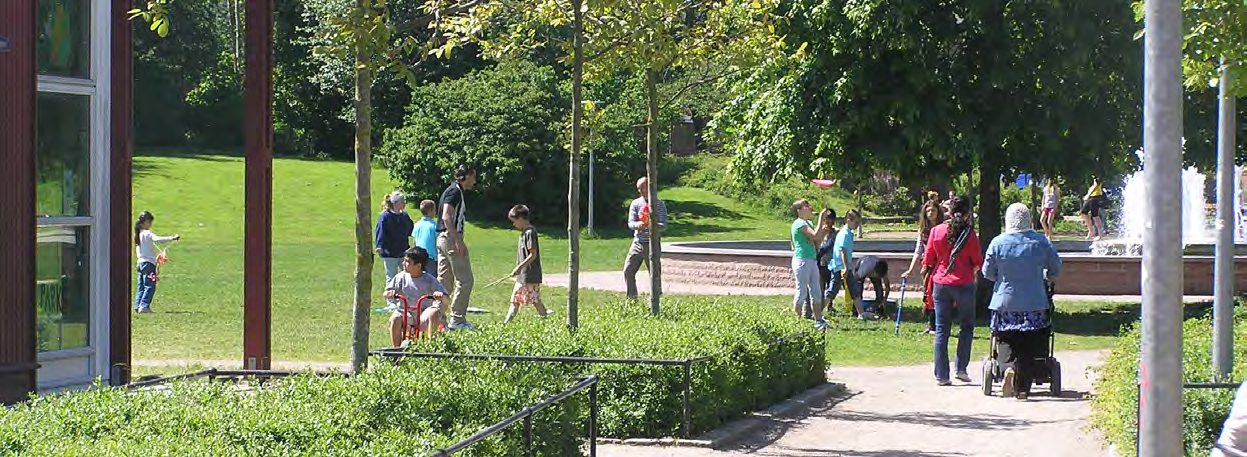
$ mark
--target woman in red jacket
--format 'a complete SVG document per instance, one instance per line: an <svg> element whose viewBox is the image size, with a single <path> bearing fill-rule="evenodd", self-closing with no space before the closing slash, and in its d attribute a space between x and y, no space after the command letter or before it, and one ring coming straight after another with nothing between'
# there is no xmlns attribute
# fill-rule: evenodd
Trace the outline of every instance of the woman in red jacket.
<svg viewBox="0 0 1247 457"><path fill-rule="evenodd" d="M956 378L963 382L971 382L967 369L970 361L975 319L975 283L976 275L983 263L982 253L979 240L970 224L972 215L968 198L957 195L950 206L951 217L947 222L932 229L923 261L923 275L932 271L933 295L936 316L934 349L935 377L940 386L951 385L948 346L951 331L950 325L955 311L960 328L956 352Z"/></svg>

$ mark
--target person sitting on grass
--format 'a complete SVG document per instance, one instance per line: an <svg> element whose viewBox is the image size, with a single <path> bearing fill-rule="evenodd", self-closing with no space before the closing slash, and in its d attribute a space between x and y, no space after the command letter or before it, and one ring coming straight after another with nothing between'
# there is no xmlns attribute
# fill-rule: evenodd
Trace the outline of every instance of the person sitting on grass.
<svg viewBox="0 0 1247 457"><path fill-rule="evenodd" d="M386 283L385 299L393 299L400 294L408 301L408 305L414 310L420 297L430 294L434 300L425 302L427 306L416 315L411 313L407 317L410 326L419 328L421 335L431 336L441 322L441 313L446 304L446 289L434 276L426 273L426 266L429 261L429 253L421 247L414 247L407 250L402 261L402 270ZM405 311L401 306L390 316L389 323L393 347L400 347L403 343L403 315Z"/></svg>
<svg viewBox="0 0 1247 457"><path fill-rule="evenodd" d="M437 248L436 246L438 234L437 229L437 203L431 200L422 200L419 207L423 217L420 221L416 222L413 229L412 234L416 246L423 248L428 252L430 258L425 270L429 275L436 275L437 261Z"/></svg>
<svg viewBox="0 0 1247 457"><path fill-rule="evenodd" d="M537 229L529 222L530 210L526 205L516 205L508 213L508 218L516 229L521 231L518 243L517 254L517 264L511 272L511 276L516 278L515 286L511 296L511 305L503 323L509 323L522 305L532 304L540 317L546 317L554 313L546 309L541 299L542 272Z"/></svg>
<svg viewBox="0 0 1247 457"><path fill-rule="evenodd" d="M854 280L858 282L857 291L863 291L865 282L869 279L874 289L875 294L874 309L881 314L890 293L891 283L888 277L889 267L887 262L877 256L869 255L855 261L853 271ZM860 301L863 297L854 297Z"/></svg>

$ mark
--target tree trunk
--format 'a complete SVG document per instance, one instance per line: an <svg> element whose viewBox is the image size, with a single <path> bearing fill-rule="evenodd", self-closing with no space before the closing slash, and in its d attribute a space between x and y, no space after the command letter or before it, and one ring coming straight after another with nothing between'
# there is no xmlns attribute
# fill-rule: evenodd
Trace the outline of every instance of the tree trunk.
<svg viewBox="0 0 1247 457"><path fill-rule="evenodd" d="M583 64L582 22L583 14L581 6L584 0L572 0L573 15L572 90L571 149L569 165L568 222L569 250L568 279L567 325L572 328L578 327L578 289L580 234L580 161L582 146L582 133L581 128L583 120L582 90Z"/></svg>
<svg viewBox="0 0 1247 457"><path fill-rule="evenodd" d="M1031 190L1030 195L1030 206L1032 214L1032 227L1042 232L1042 223L1040 219L1042 216L1042 212L1040 206L1040 195L1034 175L1031 175L1029 182Z"/></svg>
<svg viewBox="0 0 1247 457"><path fill-rule="evenodd" d="M650 251L649 270L651 277L651 313L656 315L660 312L661 282L661 231L657 227L659 219L659 215L656 204L658 202L657 191L658 175L657 177L658 147L657 142L658 102L656 88L657 73L651 69L646 71L646 89L648 109L646 134L647 138L646 150L647 158L646 162L648 183L647 198L651 205L649 240Z"/></svg>
<svg viewBox="0 0 1247 457"><path fill-rule="evenodd" d="M355 133L356 209L355 234L357 255L354 282L354 305L352 343L352 372L359 373L365 368L368 358L372 279L374 257L371 234L371 129L371 73L368 67L371 56L357 49L355 83L356 96L355 105L356 128ZM366 7L369 0L358 0L359 7Z"/></svg>
<svg viewBox="0 0 1247 457"><path fill-rule="evenodd" d="M978 233L981 253L985 253L987 245L1001 232L1000 169L996 159L991 153L984 153L980 165L978 201ZM980 276L977 291L977 314L986 317L994 284Z"/></svg>

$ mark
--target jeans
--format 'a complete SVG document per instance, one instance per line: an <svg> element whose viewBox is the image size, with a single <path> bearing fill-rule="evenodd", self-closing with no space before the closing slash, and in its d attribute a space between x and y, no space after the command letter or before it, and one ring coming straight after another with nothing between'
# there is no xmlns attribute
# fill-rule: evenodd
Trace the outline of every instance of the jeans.
<svg viewBox="0 0 1247 457"><path fill-rule="evenodd" d="M948 348L951 330L950 326L955 309L960 327L957 344L955 361L957 373L967 372L970 361L975 321L975 305L976 284L972 282L964 285L951 285L935 284L933 295L935 307L934 373L937 380L943 381L950 380Z"/></svg>
<svg viewBox="0 0 1247 457"><path fill-rule="evenodd" d="M648 242L643 243L634 239L627 256L625 260L624 271L624 276L627 298L635 300L638 296L638 290L636 282L636 275L639 270L642 263L646 264L648 269L649 249Z"/></svg>
<svg viewBox="0 0 1247 457"><path fill-rule="evenodd" d="M386 284L388 285L389 281L402 270L402 266L403 258L399 257L398 258L392 257L380 257L384 265L386 277Z"/></svg>
<svg viewBox="0 0 1247 457"><path fill-rule="evenodd" d="M466 323L466 314L474 283L474 276L468 255L450 255L449 251L454 248L454 243L444 233L437 238L438 255L438 279L447 289L453 293L451 302L450 325Z"/></svg>
<svg viewBox="0 0 1247 457"><path fill-rule="evenodd" d="M149 262L142 262L137 265L138 275L138 281L134 306L134 311L140 311L148 309L154 297L156 289L156 284L151 276L155 273L156 265Z"/></svg>
<svg viewBox="0 0 1247 457"><path fill-rule="evenodd" d="M820 289L821 281L816 260L795 257L791 260L796 286L796 292L794 298L794 310L799 315L803 315L803 307L808 302L811 309L812 317L821 317L823 303Z"/></svg>
<svg viewBox="0 0 1247 457"><path fill-rule="evenodd" d="M847 307L849 311L854 317L858 314L856 308L853 304L854 300L861 299L862 285L850 270L847 273L848 278L846 278L846 271L830 271L830 282L826 289L824 297L829 310L833 310L835 301L843 287L847 293L846 300Z"/></svg>

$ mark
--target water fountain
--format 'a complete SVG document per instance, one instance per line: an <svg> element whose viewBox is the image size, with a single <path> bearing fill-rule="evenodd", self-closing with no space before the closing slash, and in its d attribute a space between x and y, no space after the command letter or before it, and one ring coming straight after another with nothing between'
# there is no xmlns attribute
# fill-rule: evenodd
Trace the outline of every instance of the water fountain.
<svg viewBox="0 0 1247 457"><path fill-rule="evenodd" d="M1211 255L1215 248L1216 222L1210 219L1206 207L1205 193L1207 177L1192 167L1182 171L1182 205L1181 209L1184 251L1189 254ZM1140 256L1143 236L1147 228L1144 216L1146 205L1145 188L1142 171L1137 171L1126 178L1122 193L1122 202L1119 238L1102 240L1092 243L1091 250L1093 255L1115 256L1119 255ZM1235 244L1241 245L1247 242L1247 237L1242 210L1242 185L1234 185L1234 214L1236 218ZM1240 166L1235 168L1235 176L1240 177L1244 169Z"/></svg>

